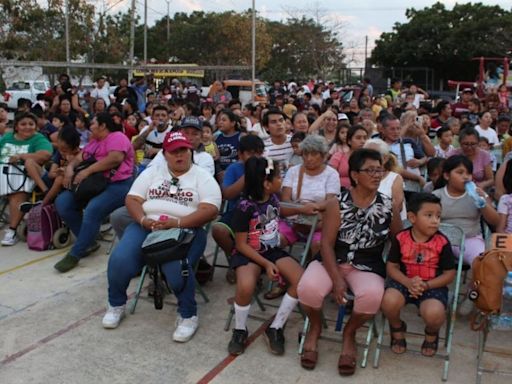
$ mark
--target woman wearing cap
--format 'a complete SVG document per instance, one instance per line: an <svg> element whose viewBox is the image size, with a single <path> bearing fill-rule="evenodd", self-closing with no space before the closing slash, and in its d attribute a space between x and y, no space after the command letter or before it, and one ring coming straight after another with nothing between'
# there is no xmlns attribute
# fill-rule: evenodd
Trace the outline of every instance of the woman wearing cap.
<svg viewBox="0 0 512 384"><path fill-rule="evenodd" d="M126 206L134 221L128 226L110 258L108 266L108 278L109 284L108 295L109 307L103 319L103 327L108 328L116 328L124 316L127 297L126 291L131 279L139 273L144 265L141 253L141 246L150 231L174 228L194 228L196 233L187 257L189 262L189 274L193 273L192 268L198 261L206 246L206 232L202 227L216 217L221 203L221 194L218 184L209 173L192 162L193 146L181 132L169 132L163 143L163 147L166 163L150 167L136 179L126 198ZM186 342L193 336L198 326L198 321L195 297L195 282L193 278L182 280L180 261L171 261L161 266L168 283L178 299L178 308L177 327L173 335L173 341Z"/></svg>
<svg viewBox="0 0 512 384"><path fill-rule="evenodd" d="M123 205L126 194L130 188L132 181L134 162L134 151L130 142L114 123L110 115L105 112L95 116L90 124L91 140L84 148L68 165L65 171L64 187L69 188L72 184L78 184L94 173L102 172L109 180L105 190L90 200L85 207L76 203L74 193L67 189L57 197L55 204L58 212L76 237L76 241L70 251L54 267L60 272L66 272L74 268L78 263L80 258L87 256L99 248L99 244L95 240L103 220L113 211ZM74 168L83 161L89 159L95 163L75 174Z"/></svg>

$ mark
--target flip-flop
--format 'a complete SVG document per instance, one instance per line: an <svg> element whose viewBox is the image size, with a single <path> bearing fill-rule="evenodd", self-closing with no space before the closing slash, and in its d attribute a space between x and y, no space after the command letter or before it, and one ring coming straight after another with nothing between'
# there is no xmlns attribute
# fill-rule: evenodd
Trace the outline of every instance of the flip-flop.
<svg viewBox="0 0 512 384"><path fill-rule="evenodd" d="M407 332L407 324L403 321L401 321L401 325L397 328L392 327L390 323L389 325L390 331L390 343L391 351L396 354L401 354L406 352L407 344L405 337L401 338L397 338L392 335L395 333L402 333L402 334ZM393 348L394 346L398 346L403 348L405 349L401 352L396 352Z"/></svg>
<svg viewBox="0 0 512 384"><path fill-rule="evenodd" d="M313 370L316 366L318 359L318 351L303 351L300 361L303 368L309 370Z"/></svg>
<svg viewBox="0 0 512 384"><path fill-rule="evenodd" d="M286 293L287 289L286 287L282 287L278 285L276 285L270 290L264 294L264 298L267 300L272 300L284 295Z"/></svg>
<svg viewBox="0 0 512 384"><path fill-rule="evenodd" d="M353 355L341 354L339 358L338 365L338 371L340 375L345 376L349 376L354 374L356 369L356 357Z"/></svg>

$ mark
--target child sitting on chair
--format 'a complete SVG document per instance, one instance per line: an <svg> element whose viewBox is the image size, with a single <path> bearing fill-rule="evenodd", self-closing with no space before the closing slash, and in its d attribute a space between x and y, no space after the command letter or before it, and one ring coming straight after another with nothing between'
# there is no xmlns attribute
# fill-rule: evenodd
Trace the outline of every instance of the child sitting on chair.
<svg viewBox="0 0 512 384"><path fill-rule="evenodd" d="M445 320L445 314L448 303L448 286L453 280L455 276L455 264L450 242L439 230L441 219L441 206L440 199L432 194L424 193L418 193L412 196L407 206L408 218L413 226L399 232L393 239L386 267L388 279L381 307L383 314L389 320L391 343L391 350L395 353L400 354L406 352L406 342L404 334L407 330L407 325L400 317L400 311L407 303L412 303L419 307L420 314L425 323L425 339L421 347L421 353L425 356L434 356L437 352L439 340L439 331Z"/></svg>
<svg viewBox="0 0 512 384"><path fill-rule="evenodd" d="M277 195L281 188L281 179L279 166L270 159L251 157L245 163L245 175L244 196L239 202L234 212L232 220L232 228L235 234L235 241L236 249L231 258L231 265L236 271L237 283L234 303L235 319L235 326L228 348L230 355L238 355L244 352L248 336L246 324L253 296L261 273L265 270L269 279L275 281L283 279L290 283L287 292L283 298L273 321L264 333L272 354L283 355L285 342L283 330L286 321L298 302L297 295L297 285L303 272L302 266L286 252L280 248L280 238L278 230L278 224L280 207Z"/></svg>

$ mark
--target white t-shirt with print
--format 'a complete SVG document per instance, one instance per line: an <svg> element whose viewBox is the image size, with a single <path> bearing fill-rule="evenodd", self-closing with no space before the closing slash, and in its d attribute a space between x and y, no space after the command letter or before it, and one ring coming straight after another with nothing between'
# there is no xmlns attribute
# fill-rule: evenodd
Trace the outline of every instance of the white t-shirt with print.
<svg viewBox="0 0 512 384"><path fill-rule="evenodd" d="M177 191L173 195L172 177L166 166L154 166L141 173L134 182L128 194L129 195L140 197L145 200L143 204L143 209L145 213L150 219L158 220L161 215L165 215L175 218L180 218L188 215L196 211L199 203L208 203L220 208L222 198L220 188L214 178L205 170L193 164L191 168L187 173L178 177L179 181L177 187Z"/></svg>
<svg viewBox="0 0 512 384"><path fill-rule="evenodd" d="M339 195L340 191L340 179L336 170L332 167L326 166L323 172L315 176L311 176L304 173L299 201L309 201L316 202L324 200L326 195L329 194ZM282 186L292 188L292 200L297 201L297 192L298 182L301 165L297 165L290 168L286 174Z"/></svg>

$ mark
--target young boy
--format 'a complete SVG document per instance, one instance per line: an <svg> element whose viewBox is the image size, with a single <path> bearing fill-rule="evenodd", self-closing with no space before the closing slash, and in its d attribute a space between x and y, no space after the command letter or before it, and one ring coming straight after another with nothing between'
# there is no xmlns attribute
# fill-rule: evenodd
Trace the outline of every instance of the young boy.
<svg viewBox="0 0 512 384"><path fill-rule="evenodd" d="M306 136L304 132L297 132L292 135L291 139L291 143L293 150L293 154L290 159L289 163L289 167L291 167L295 165L303 164L302 152L299 147L299 144L304 140Z"/></svg>
<svg viewBox="0 0 512 384"><path fill-rule="evenodd" d="M285 124L285 116L283 112L274 108L270 108L266 114L264 114L261 123L264 129L268 131L270 136L264 141L265 149L264 154L266 157L279 162L283 167L282 171L285 173L289 166L289 162L294 152L291 143L291 136L287 135Z"/></svg>
<svg viewBox="0 0 512 384"><path fill-rule="evenodd" d="M490 143L488 138L483 136L480 136L479 141L479 147L480 149L488 152L490 156L491 160L491 164L493 172L496 172L497 168L497 160L496 156L492 150L492 147Z"/></svg>
<svg viewBox="0 0 512 384"><path fill-rule="evenodd" d="M437 353L439 338L439 331L445 320L445 313L448 300L448 286L453 280L455 276L455 264L450 242L439 230L441 218L441 206L440 199L432 194L424 193L417 193L411 197L407 205L408 218L412 226L398 233L392 240L392 244L386 267L388 280L381 306L382 312L389 322L391 339L391 350L395 353L400 354L406 352L406 341L404 335L407 329L407 325L400 317L400 311L407 303L412 303L419 307L420 314L425 323L425 338L421 348L421 353L425 356L433 356Z"/></svg>
<svg viewBox="0 0 512 384"><path fill-rule="evenodd" d="M219 246L225 253L228 261L234 247L234 234L231 228L231 221L234 210L239 200L245 184L244 171L244 164L251 156L262 156L264 149L263 141L257 136L253 135L249 135L241 137L238 151L239 161L230 165L226 170L221 187L223 199L227 200L227 207L220 220L212 225L212 235L214 239ZM227 281L232 284L235 283L235 274L233 269L228 269L226 276Z"/></svg>
<svg viewBox="0 0 512 384"><path fill-rule="evenodd" d="M436 184L442 175L442 169L445 159L440 157L433 157L427 161L427 172L429 180L423 187L423 192L430 193L435 189Z"/></svg>
<svg viewBox="0 0 512 384"><path fill-rule="evenodd" d="M444 126L436 131L436 135L438 139L438 143L435 147L435 157L447 158L450 151L454 149L452 144L453 138L453 133L448 126Z"/></svg>

